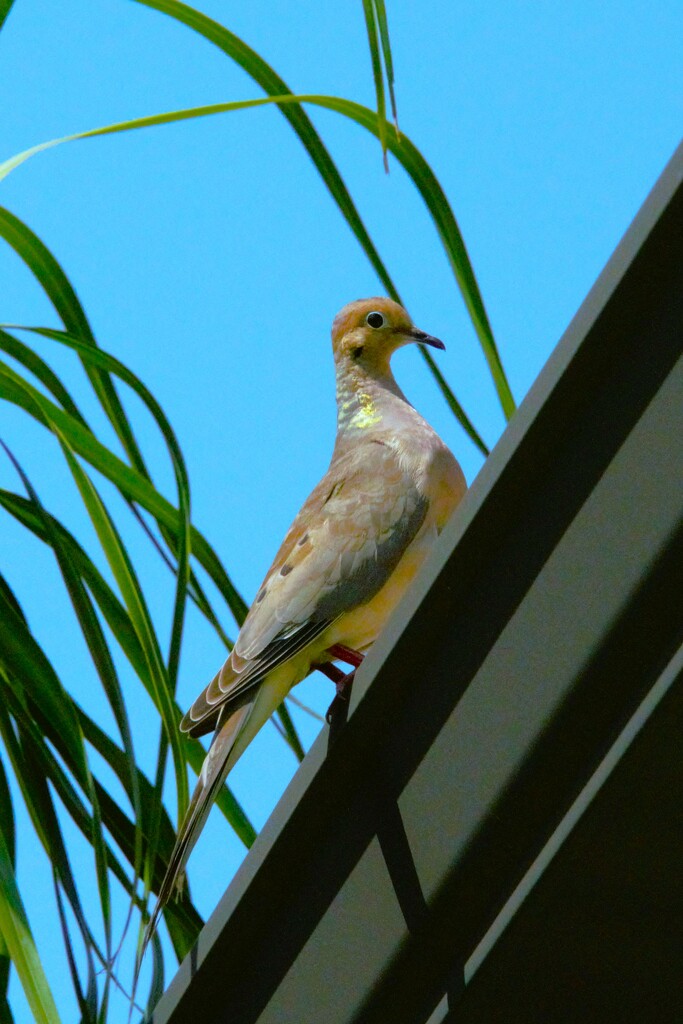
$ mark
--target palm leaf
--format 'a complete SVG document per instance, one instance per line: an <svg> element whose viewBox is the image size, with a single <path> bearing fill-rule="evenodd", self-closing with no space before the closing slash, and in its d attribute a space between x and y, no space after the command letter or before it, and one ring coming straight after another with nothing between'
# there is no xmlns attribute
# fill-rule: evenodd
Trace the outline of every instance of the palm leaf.
<svg viewBox="0 0 683 1024"><path fill-rule="evenodd" d="M384 87L384 80L380 50L380 44L374 4L372 0L363 0L363 8L370 52L377 104L377 115L379 127L379 139L381 147L385 170L388 174L389 168L387 155L386 134L386 109Z"/></svg>
<svg viewBox="0 0 683 1024"><path fill-rule="evenodd" d="M387 15L384 0L374 0L375 14L382 48L382 52L392 114L395 126L398 132L398 121L397 106L395 94L395 81Z"/></svg>
<svg viewBox="0 0 683 1024"><path fill-rule="evenodd" d="M86 363L105 369L125 382L141 399L153 417L162 434L172 461L177 484L179 507L179 528L175 535L167 531L178 562L173 568L177 581L168 668L170 679L175 686L182 635L185 601L190 584L190 594L227 645L231 646L200 586L190 571L189 558L192 539L190 511L189 480L181 450L171 426L157 401L135 374L114 357L100 349L95 349L69 333L41 327L21 327L20 329L50 338L78 352ZM36 356L32 361L28 354L31 350L0 329L0 345L26 365L60 400L63 407L87 426L68 393L53 380L48 366ZM285 704L276 711L282 724L286 741L300 761L304 758L304 750ZM229 600L231 609L239 623L243 622L247 607L230 582ZM174 540L180 536L180 546Z"/></svg>
<svg viewBox="0 0 683 1024"><path fill-rule="evenodd" d="M434 221L484 353L503 409L508 419L514 411L515 405L484 305L459 227L444 193L428 163L406 136L402 135L400 141L389 136L387 140L388 147L414 181ZM291 104L309 103L343 114L379 138L379 130L376 113L361 105L334 97L284 95L260 100L236 101L174 111L118 123L54 140L29 149L0 165L0 179L33 155L62 143L132 130L275 103L285 107ZM421 351L450 407L472 441L483 454L488 454L488 449L428 352L421 346ZM402 299L391 282L387 290L398 302Z"/></svg>
<svg viewBox="0 0 683 1024"><path fill-rule="evenodd" d="M0 835L4 836L8 858L13 871L16 869L15 826L12 799L2 759L0 757ZM11 961L8 948L0 931L0 1023L9 1024L13 1019L7 996L10 977Z"/></svg>
<svg viewBox="0 0 683 1024"><path fill-rule="evenodd" d="M0 733L10 758L35 830L52 866L56 890L65 893L79 929L85 947L88 971L87 990L83 990L78 971L72 970L72 980L81 1012L85 1020L94 1020L97 1012L97 985L92 951L96 949L101 963L106 964L110 960L98 948L85 915L50 792L42 769L41 756L42 737L36 736L35 721L20 713L16 735L7 711L8 706L17 705L10 696L9 701L0 708ZM67 927L65 941L69 956L73 961L73 944ZM92 833L88 838L92 841Z"/></svg>
<svg viewBox="0 0 683 1024"><path fill-rule="evenodd" d="M180 814L187 797L186 765L198 773L205 754L201 743L178 734L179 709L175 697L187 599L194 601L228 648L232 645L192 566L209 574L239 626L247 608L211 545L192 524L189 479L178 441L154 397L132 372L98 346L78 297L58 261L26 224L0 206L0 232L35 276L66 329L22 328L73 349L117 438L113 449L97 437L59 377L31 347L0 328L0 347L17 368L0 361L0 397L21 408L56 437L115 580L112 588L73 535L45 507L18 465L28 497L0 490L0 506L54 551L71 604L114 718L121 742L107 734L68 694L34 636L8 583L0 576L0 732L36 832L53 864L56 896L67 961L83 1022L107 1019L113 956L109 874L124 888L132 911L145 918L149 891L158 891L176 837L162 798L168 748L171 752ZM392 55L384 0L363 0L377 106L376 111L337 97L297 96L254 50L223 26L179 0L135 0L188 27L219 48L250 75L267 96L258 99L179 110L95 129L37 145L0 165L0 179L34 154L65 142L273 103L296 133L387 292L402 301L337 168L301 104L328 109L354 121L379 139L386 165L389 151L409 175L433 220L485 356L505 416L513 414L514 403L484 305L455 216L433 172L412 142L398 133ZM12 798L0 763L0 1021L12 1019L6 997L10 960L14 962L36 1020L57 1020L56 1009L45 980L16 887ZM104 477L123 498L175 578L170 642L160 644L137 570L86 463ZM155 780L150 781L136 763L129 717L106 627L152 698L159 713L161 727ZM138 394L161 431L175 474L175 493L171 501L159 491L146 465L118 390L121 383ZM93 848L104 939L102 949L80 898L60 822L64 809ZM176 954L183 957L195 940L202 922L188 895L165 909L165 918ZM483 454L487 447L428 352L420 351L457 421ZM216 801L237 834L249 846L256 833L229 789L225 785ZM164 966L159 940L155 941L150 1007L163 987ZM284 704L279 713L287 741L299 758L304 753ZM86 949L86 977L82 959L75 956L70 930L75 922ZM109 768L123 788L131 807L111 794ZM0 29L5 22L13 0L0 0ZM107 971L103 985L94 977L93 958ZM95 750L99 775L92 773L89 758ZM387 122L387 104L391 107L396 129Z"/></svg>
<svg viewBox="0 0 683 1024"><path fill-rule="evenodd" d="M135 0L140 3L165 13L197 32L228 55L252 77L269 95L269 99L217 104L138 119L68 136L38 145L0 164L0 179L31 156L64 142L182 120L192 117L247 108L276 101L302 142L337 205L362 247L388 294L400 302L400 296L368 233L339 172L299 103L310 102L333 109L334 97L294 96L280 77L254 50L223 26L178 0ZM488 455L488 449L442 375L434 372L436 368L432 356L420 349L451 409L456 411L458 420L479 450ZM455 277L462 288L474 282L475 294L464 296L468 310L481 308L485 314L473 323L481 342L483 332L487 347L497 351L473 271L469 265L469 273ZM514 402L501 364L499 376L503 379L494 381L506 416L514 412ZM379 133L374 112L354 104L365 111L375 123L374 135ZM389 147L399 161L403 163L396 147L398 136ZM463 242L459 254L469 262ZM423 200L428 201L430 195L422 193ZM3 231L3 223L0 217L0 235Z"/></svg>
<svg viewBox="0 0 683 1024"><path fill-rule="evenodd" d="M151 686L143 651L127 612L82 547L63 525L50 515L52 533L59 533L59 545L68 552L68 556L78 571L84 584L92 594L99 609L135 672L151 693ZM253 843L256 833L243 809L227 786L224 786L216 802L226 819L247 848ZM15 518L44 542L49 543L42 521L37 517L31 503L20 496L0 489L0 505ZM199 774L205 751L199 742L183 735L182 740L186 759L195 773ZM122 751L113 762L103 750L96 747L110 764L127 790L129 785L124 778L125 771L130 772L130 767ZM9 588L6 600L10 603L17 602ZM0 575L0 594L7 585ZM176 715L180 718L181 710L176 706ZM108 750L118 749L112 742ZM89 733L84 729L85 737L91 740ZM20 607L16 605L17 614L21 614ZM131 790L128 797L133 801Z"/></svg>
<svg viewBox="0 0 683 1024"><path fill-rule="evenodd" d="M84 458L116 486L126 498L139 504L174 535L177 528L178 513L172 504L158 492L148 479L117 457L75 418L58 407L4 363L0 362L0 396L16 404L49 429L54 429L64 436L73 450ZM193 554L215 583L230 608L238 615L244 614L244 603L210 544L196 528L192 526L191 541Z"/></svg>
<svg viewBox="0 0 683 1024"><path fill-rule="evenodd" d="M47 248L27 226L8 210L0 207L0 234L14 249L36 276L68 331L85 341L89 346L96 347L96 342L85 313L71 285L58 262ZM145 465L133 433L114 386L107 374L84 363L86 372L105 412L112 423L131 461L141 472L145 472Z"/></svg>
<svg viewBox="0 0 683 1024"><path fill-rule="evenodd" d="M133 756L129 725L123 706L123 699L111 658L92 606L78 576L68 558L68 554L60 548L57 536L51 534L51 523L29 479L17 461L3 444L18 472L55 551L65 582L96 665L100 670L101 677L123 735L127 736L131 757ZM95 856L96 875L105 936L106 963L110 964L112 960L111 927L111 904L106 853L99 807L88 762L85 757L85 781L92 808L92 830L90 838ZM86 933L84 917L81 910L74 881L71 875L56 815L50 812L53 803L46 788L40 795L43 809L40 819L51 838L51 861L67 894L88 950L91 937ZM28 780L34 759L30 756L25 759L23 777L24 781ZM90 975L88 989L97 992L91 961L89 960Z"/></svg>
<svg viewBox="0 0 683 1024"><path fill-rule="evenodd" d="M15 0L0 0L0 30L3 27Z"/></svg>
<svg viewBox="0 0 683 1024"><path fill-rule="evenodd" d="M36 948L17 885L12 859L4 837L4 828L0 832L0 933L23 988L35 1021L39 1024L59 1024L60 1018Z"/></svg>
<svg viewBox="0 0 683 1024"><path fill-rule="evenodd" d="M266 61L242 40L219 23L179 0L134 0L136 2L166 14L202 36L220 49L236 63L272 98L288 98L280 106L281 111L298 136L344 217L355 235L388 294L397 301L401 301L397 290L371 239L337 168L308 117L299 104L305 97L295 97L285 82ZM378 17L387 73L393 98L393 66L389 43L388 26L383 2L376 0ZM501 365L502 381L495 383L504 413L508 419L516 407ZM470 265L468 276L474 280L475 294L465 298L467 308L484 305ZM490 344L495 348L495 344L486 313L480 326L474 325L481 343L480 329L487 326ZM402 162L396 148L389 143L391 132L387 136L388 147L397 159ZM418 187L424 201L428 201L429 195ZM480 438L477 447L488 453ZM315 102L315 98L308 96L305 101ZM451 402L457 402L451 391ZM462 411L462 420L467 420L466 414ZM371 117L377 117L370 111L366 111Z"/></svg>
<svg viewBox="0 0 683 1024"><path fill-rule="evenodd" d="M25 623L7 599L5 586L0 593L0 663L19 699L25 703L29 691L33 702L40 704L58 731L74 772L81 786L87 790L87 767L85 750L79 726L67 695L55 671Z"/></svg>

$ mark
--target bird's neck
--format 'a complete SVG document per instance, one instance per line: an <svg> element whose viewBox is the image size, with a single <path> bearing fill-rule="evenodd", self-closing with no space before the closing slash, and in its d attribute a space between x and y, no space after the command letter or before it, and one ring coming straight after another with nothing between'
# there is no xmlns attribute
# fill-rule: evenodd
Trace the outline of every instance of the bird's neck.
<svg viewBox="0 0 683 1024"><path fill-rule="evenodd" d="M377 371L369 371L365 368L357 365L342 364L337 367L336 385L337 405L337 426L339 435L351 437L361 434L371 428L378 429L385 420L390 419L399 412L412 408L401 390L388 366Z"/></svg>

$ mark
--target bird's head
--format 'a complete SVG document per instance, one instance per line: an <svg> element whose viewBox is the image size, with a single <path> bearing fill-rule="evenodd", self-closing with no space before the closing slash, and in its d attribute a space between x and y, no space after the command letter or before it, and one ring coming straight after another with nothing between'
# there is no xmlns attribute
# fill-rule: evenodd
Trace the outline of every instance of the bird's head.
<svg viewBox="0 0 683 1024"><path fill-rule="evenodd" d="M443 342L416 328L404 308L388 297L374 297L354 301L346 305L335 317L332 328L332 338L334 357L337 364L354 365L371 371L383 373L388 369L390 357L396 349L412 342L420 343L441 349L445 348Z"/></svg>

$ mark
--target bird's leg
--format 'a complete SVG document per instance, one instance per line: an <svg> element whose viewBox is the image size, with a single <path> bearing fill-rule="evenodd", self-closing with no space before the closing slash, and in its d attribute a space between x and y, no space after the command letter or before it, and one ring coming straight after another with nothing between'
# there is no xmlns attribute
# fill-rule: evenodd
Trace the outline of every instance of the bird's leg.
<svg viewBox="0 0 683 1024"><path fill-rule="evenodd" d="M335 659L351 665L352 669L349 673L345 673L331 662L324 662L316 663L314 667L324 674L335 683L336 695L329 707L325 717L330 727L330 736L331 740L345 722L348 712L348 705L356 669L362 662L364 657L361 653L341 644L334 644L324 652Z"/></svg>
<svg viewBox="0 0 683 1024"><path fill-rule="evenodd" d="M335 700L328 710L326 717L329 723L334 713L335 702L341 701L348 702L356 668L360 666L364 658L363 654L343 644L334 644L324 652L336 660L343 661L352 666L352 671L346 674L329 662L320 663L315 666L335 683L337 692Z"/></svg>
<svg viewBox="0 0 683 1024"><path fill-rule="evenodd" d="M325 653L337 660L345 662L352 666L352 670L345 674L335 666L330 663L325 663L324 667L318 665L324 673L335 682L336 694L326 713L326 720L330 726L330 742L332 742L346 721L351 692L356 670L363 660L362 654L342 644L334 644Z"/></svg>
<svg viewBox="0 0 683 1024"><path fill-rule="evenodd" d="M313 667L325 675L337 685L344 679L346 674L336 666L330 662L323 662L321 663L315 663Z"/></svg>
<svg viewBox="0 0 683 1024"><path fill-rule="evenodd" d="M325 675L335 683L336 691L336 696L326 715L326 719L329 723L333 714L333 710L339 701L348 703L351 687L355 673L355 669L348 673L344 673L341 669L329 662L316 663L314 667Z"/></svg>
<svg viewBox="0 0 683 1024"><path fill-rule="evenodd" d="M341 677L336 682L336 695L329 707L325 716L326 720L330 726L339 725L343 724L346 720L351 692L356 670L355 667L352 671L346 674L341 673ZM341 717L342 721L336 721Z"/></svg>
<svg viewBox="0 0 683 1024"><path fill-rule="evenodd" d="M359 667L364 658L364 655L342 644L335 644L328 648L326 653L330 654L335 659L351 665L355 668Z"/></svg>

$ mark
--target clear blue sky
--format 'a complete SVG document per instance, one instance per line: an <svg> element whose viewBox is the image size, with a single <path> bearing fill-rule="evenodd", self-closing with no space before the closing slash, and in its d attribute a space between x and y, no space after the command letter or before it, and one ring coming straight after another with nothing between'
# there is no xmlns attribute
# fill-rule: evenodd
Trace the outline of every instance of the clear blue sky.
<svg viewBox="0 0 683 1024"><path fill-rule="evenodd" d="M176 429L190 468L195 521L215 545L245 597L250 600L293 514L327 465L335 427L329 325L337 309L350 299L379 292L374 274L291 129L276 109L261 109L68 145L36 157L0 184L0 202L21 217L53 249L79 293L100 344L128 364L158 397ZM683 116L683 6L678 2L477 3L388 0L401 127L429 160L458 216L516 398L521 400L680 139ZM259 89L216 48L164 16L126 0L18 0L0 36L0 159L55 136L161 111L260 95ZM504 427L481 354L430 219L399 166L385 176L376 142L334 114L309 108L418 326L444 339L449 349L439 359L445 375L491 445ZM229 27L265 57L295 92L338 94L373 106L374 94L360 3L239 4L202 0L201 9ZM0 563L49 655L84 703L108 725L92 670L48 555L3 516L0 531ZM18 412L0 407L0 433L25 465L47 505L86 539L92 536L70 488L55 442ZM262 824L295 768L295 762L269 725L230 779L256 825ZM482 461L457 426L416 352L404 351L394 361L403 388L454 449L471 482ZM199 909L209 914L244 854L240 843L216 819L194 853L190 875ZM19 259L4 245L0 247L0 321L56 325L54 314ZM51 890L45 859L21 820L18 872L34 893L27 909L47 960L56 920L42 912ZM216 638L191 615L178 697L185 706L210 677L224 655ZM169 577L148 557L144 577L156 588L159 622L169 621ZM86 391L73 359L46 342L40 346L82 397ZM74 1013L64 972L55 958L49 976L66 1020ZM322 711L331 695L321 676L303 685L304 697ZM127 676L127 691L140 696L137 747L143 751L148 710L141 686ZM159 464L161 448L141 417L151 461ZM0 463L0 486L19 489L7 461ZM316 724L300 714L296 719L310 742Z"/></svg>

